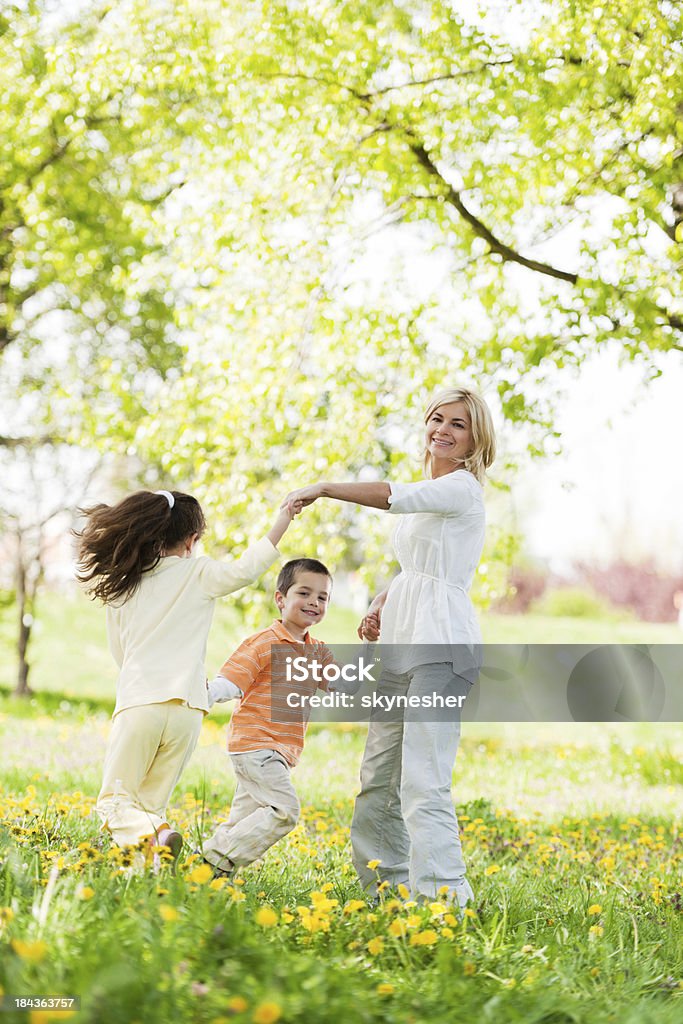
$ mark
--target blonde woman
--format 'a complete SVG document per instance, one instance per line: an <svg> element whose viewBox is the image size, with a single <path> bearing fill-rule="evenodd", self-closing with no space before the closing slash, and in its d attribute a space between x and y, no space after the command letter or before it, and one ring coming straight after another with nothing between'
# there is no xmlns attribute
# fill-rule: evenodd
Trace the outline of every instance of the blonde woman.
<svg viewBox="0 0 683 1024"><path fill-rule="evenodd" d="M470 685L457 653L474 649L482 640L468 592L484 546L485 520L482 483L495 455L495 437L490 411L477 392L455 387L436 393L425 411L424 480L417 483L374 482L318 483L293 492L285 499L307 505L322 497L383 509L401 517L393 539L400 571L388 588L374 598L358 629L360 638L382 641L382 692L427 698L433 694L466 693ZM361 770L361 791L356 801L351 831L354 864L365 889L373 893L379 881L408 886L414 898L448 897L464 907L473 894L467 878L451 791L452 773L460 737L460 715L421 711L397 721L371 720ZM379 860L377 871L367 865Z"/></svg>

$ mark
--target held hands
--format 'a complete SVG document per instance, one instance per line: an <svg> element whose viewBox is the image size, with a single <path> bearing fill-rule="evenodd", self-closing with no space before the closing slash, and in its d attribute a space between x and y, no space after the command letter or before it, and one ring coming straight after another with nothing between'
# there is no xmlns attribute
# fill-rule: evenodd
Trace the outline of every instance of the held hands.
<svg viewBox="0 0 683 1024"><path fill-rule="evenodd" d="M267 535L272 544L276 546L283 536L291 523L293 518L301 512L303 505L300 501L288 496L282 504L274 523Z"/></svg>
<svg viewBox="0 0 683 1024"><path fill-rule="evenodd" d="M380 635L382 610L386 599L386 593L382 593L373 599L365 616L362 618L357 631L360 639L374 642L378 640Z"/></svg>
<svg viewBox="0 0 683 1024"><path fill-rule="evenodd" d="M281 507L283 508L289 503L293 503L298 506L297 511L301 511L302 508L313 503L319 498L324 496L324 484L321 482L291 491L285 498Z"/></svg>

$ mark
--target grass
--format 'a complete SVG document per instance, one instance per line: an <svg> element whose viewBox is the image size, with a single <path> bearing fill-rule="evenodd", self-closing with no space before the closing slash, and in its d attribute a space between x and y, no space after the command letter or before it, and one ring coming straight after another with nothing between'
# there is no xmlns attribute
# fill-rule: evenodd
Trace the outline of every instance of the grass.
<svg viewBox="0 0 683 1024"><path fill-rule="evenodd" d="M61 594L47 593L41 598L30 651L31 685L36 690L57 692L71 698L107 698L113 701L117 670L107 648L105 617L103 609L75 590ZM645 643L681 643L683 635L677 625L643 623L627 619L617 622L537 616L510 616L486 614L480 618L485 643ZM207 670L214 673L244 637L269 622L274 615L267 612L261 621L246 626L233 604L218 601L207 652ZM16 672L13 609L0 606L0 688L14 688ZM331 643L356 643L358 616L352 611L332 605L320 630L321 638Z"/></svg>
<svg viewBox="0 0 683 1024"><path fill-rule="evenodd" d="M235 880L213 882L189 853L195 840L226 815L234 785L223 750L224 724L214 713L204 721L200 743L172 801L172 819L190 839L179 872L132 872L99 833L93 809L108 731L114 678L105 644L102 613L86 604L63 600L46 606L35 648L35 698L28 703L0 696L0 987L6 994L78 995L84 1001L75 1021L131 1024L157 1018L211 1024L310 1024L345 1021L447 1024L457 1018L565 1024L575 1021L674 1024L683 1016L683 838L683 727L679 724L466 724L456 767L454 791L476 904L462 921L441 901L423 907L389 893L377 909L367 906L350 863L349 826L365 734L363 725L313 726L294 778L305 809L296 830ZM556 620L513 622L488 619L484 631L505 643L546 639L595 643L603 623L575 622L563 637L546 630L566 628ZM245 631L236 615L223 611L217 621L208 663L215 668ZM351 641L355 616L332 610L325 638ZM60 1020L36 1011L2 1016L8 1022ZM650 628L630 623L630 642L653 642ZM11 667L2 665L0 683L11 684Z"/></svg>

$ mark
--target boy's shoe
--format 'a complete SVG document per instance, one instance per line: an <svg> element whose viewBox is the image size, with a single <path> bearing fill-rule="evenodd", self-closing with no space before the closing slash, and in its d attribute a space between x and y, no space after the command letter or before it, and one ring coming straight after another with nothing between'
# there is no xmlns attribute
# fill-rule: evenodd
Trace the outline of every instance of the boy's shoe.
<svg viewBox="0 0 683 1024"><path fill-rule="evenodd" d="M236 868L228 858L222 858L222 861L225 862L225 866L218 867L207 859L199 848L196 848L191 852L212 868L214 879L223 878L230 878Z"/></svg>

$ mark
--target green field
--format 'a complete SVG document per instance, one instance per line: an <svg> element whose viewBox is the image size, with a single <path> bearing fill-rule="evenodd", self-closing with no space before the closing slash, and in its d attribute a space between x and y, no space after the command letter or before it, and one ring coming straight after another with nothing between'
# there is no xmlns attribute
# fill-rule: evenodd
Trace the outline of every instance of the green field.
<svg viewBox="0 0 683 1024"><path fill-rule="evenodd" d="M450 1022L475 1017L496 1022L679 1022L683 1016L683 838L683 725L466 724L454 778L454 791L476 903L462 921L442 902L418 907L391 893L377 909L366 905L350 864L348 831L364 738L364 726L313 726L295 779L305 811L296 830L236 880L213 882L191 856L192 842L226 814L234 784L223 750L224 719L212 713L204 723L200 745L173 798L172 817L189 839L179 874L131 871L100 836L93 809L109 724L114 679L100 611L81 600L48 601L36 637L33 685L40 691L30 703L0 698L0 986L6 995L81 996L76 1022L145 1023L150 1020L312 1024L343 1021ZM485 638L509 642L548 640L587 642L620 638L634 642L677 641L677 630L643 625L485 618ZM208 666L215 669L244 630L237 617L225 611L216 619ZM332 609L325 634L332 641L352 641L355 616ZM6 1021L64 1019L36 1012L5 1014ZM5 654L0 681L5 688L12 683L12 660ZM3 651L7 651L8 623L3 623Z"/></svg>

